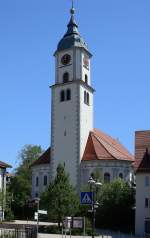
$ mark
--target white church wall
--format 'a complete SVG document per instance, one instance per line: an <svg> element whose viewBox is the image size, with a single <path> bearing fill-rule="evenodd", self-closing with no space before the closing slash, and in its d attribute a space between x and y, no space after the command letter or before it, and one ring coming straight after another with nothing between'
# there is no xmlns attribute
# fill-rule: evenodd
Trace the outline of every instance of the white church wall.
<svg viewBox="0 0 150 238"><path fill-rule="evenodd" d="M81 86L80 89L80 119L81 117L80 124L80 159L82 159L86 144L88 139L89 133L91 131L93 131L93 93L90 93L89 90L87 90L85 86ZM88 92L89 94L89 105L85 104L84 101L84 91Z"/></svg>
<svg viewBox="0 0 150 238"><path fill-rule="evenodd" d="M114 161L106 160L106 157L105 160L82 161L81 166L81 182L82 184L86 184L88 180L91 175L95 170L99 170L102 179L103 181L105 173L110 173L110 181L112 181L117 178L119 178L119 174L122 173L124 181L130 182L130 174L132 170L131 162L127 161Z"/></svg>
<svg viewBox="0 0 150 238"><path fill-rule="evenodd" d="M40 165L37 165L32 167L32 198L39 197L42 192L44 192L44 191L48 185L50 181L50 165L48 164L44 164ZM44 176L47 176L47 185L44 185ZM36 183L36 179L38 176L38 186Z"/></svg>
<svg viewBox="0 0 150 238"><path fill-rule="evenodd" d="M63 163L65 162L66 167L66 171L71 172L71 182L76 185L77 175L77 171L79 166L78 151L77 144L78 146L78 131L79 133L78 126L78 105L79 107L78 100L78 90L79 92L78 86L75 82L71 84L65 84L60 87L56 87L51 90L53 90L52 99L53 103L52 104L52 114L53 112L52 119L52 154L51 152L52 159L53 173L53 177L55 176L57 167L59 163ZM62 102L60 102L60 93L62 89L66 90L68 87L71 91L71 100Z"/></svg>

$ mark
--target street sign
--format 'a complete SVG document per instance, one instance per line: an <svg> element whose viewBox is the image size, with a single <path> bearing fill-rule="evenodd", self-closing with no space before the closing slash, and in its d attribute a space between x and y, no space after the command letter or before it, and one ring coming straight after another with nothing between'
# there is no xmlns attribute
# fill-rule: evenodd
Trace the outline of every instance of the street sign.
<svg viewBox="0 0 150 238"><path fill-rule="evenodd" d="M82 204L91 205L93 200L93 193L91 192L81 192L80 197L80 203Z"/></svg>
<svg viewBox="0 0 150 238"><path fill-rule="evenodd" d="M72 223L73 228L83 228L84 222L84 218L82 217L73 217L73 225Z"/></svg>
<svg viewBox="0 0 150 238"><path fill-rule="evenodd" d="M38 213L41 214L47 215L47 211L43 210L38 210Z"/></svg>

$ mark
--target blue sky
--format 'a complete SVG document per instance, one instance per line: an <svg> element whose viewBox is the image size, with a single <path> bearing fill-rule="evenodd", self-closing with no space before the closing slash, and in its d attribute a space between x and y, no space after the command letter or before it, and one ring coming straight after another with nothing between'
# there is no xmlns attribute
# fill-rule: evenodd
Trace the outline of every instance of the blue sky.
<svg viewBox="0 0 150 238"><path fill-rule="evenodd" d="M71 4L71 0L57 0L53 1L47 0L0 0L0 112L0 159L15 166L17 165L17 161L18 153L25 144L36 144L40 145L45 149L49 146L50 140L50 92L49 85L53 84L54 80L54 59L53 54L60 39L66 31L66 26L69 20L69 11ZM79 31L88 44L89 48L93 55L92 64L92 77L93 85L96 90L95 97L95 107L94 111L95 127L100 129L118 139L134 154L134 134L135 130L139 130L150 129L150 116L149 105L150 101L149 97L150 93L150 0L130 0L92 0L94 1L85 0L79 1L75 0L76 16L76 20L79 26Z"/></svg>

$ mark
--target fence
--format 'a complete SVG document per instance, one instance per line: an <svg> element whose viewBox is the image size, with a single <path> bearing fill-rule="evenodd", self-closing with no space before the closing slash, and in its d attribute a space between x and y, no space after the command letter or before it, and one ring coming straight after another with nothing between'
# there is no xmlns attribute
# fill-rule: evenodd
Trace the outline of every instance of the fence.
<svg viewBox="0 0 150 238"><path fill-rule="evenodd" d="M3 227L2 228L0 224L0 238L37 238L37 230L35 226L30 227L24 226L17 227L12 225L12 226L9 225L6 227L7 226Z"/></svg>

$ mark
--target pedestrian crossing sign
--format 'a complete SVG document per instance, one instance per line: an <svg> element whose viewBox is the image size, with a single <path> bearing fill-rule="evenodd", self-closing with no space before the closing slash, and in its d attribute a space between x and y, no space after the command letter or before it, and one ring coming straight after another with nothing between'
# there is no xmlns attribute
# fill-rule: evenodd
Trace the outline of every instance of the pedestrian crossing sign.
<svg viewBox="0 0 150 238"><path fill-rule="evenodd" d="M91 205L93 200L93 193L91 192L81 192L80 199L80 203L82 204Z"/></svg>

